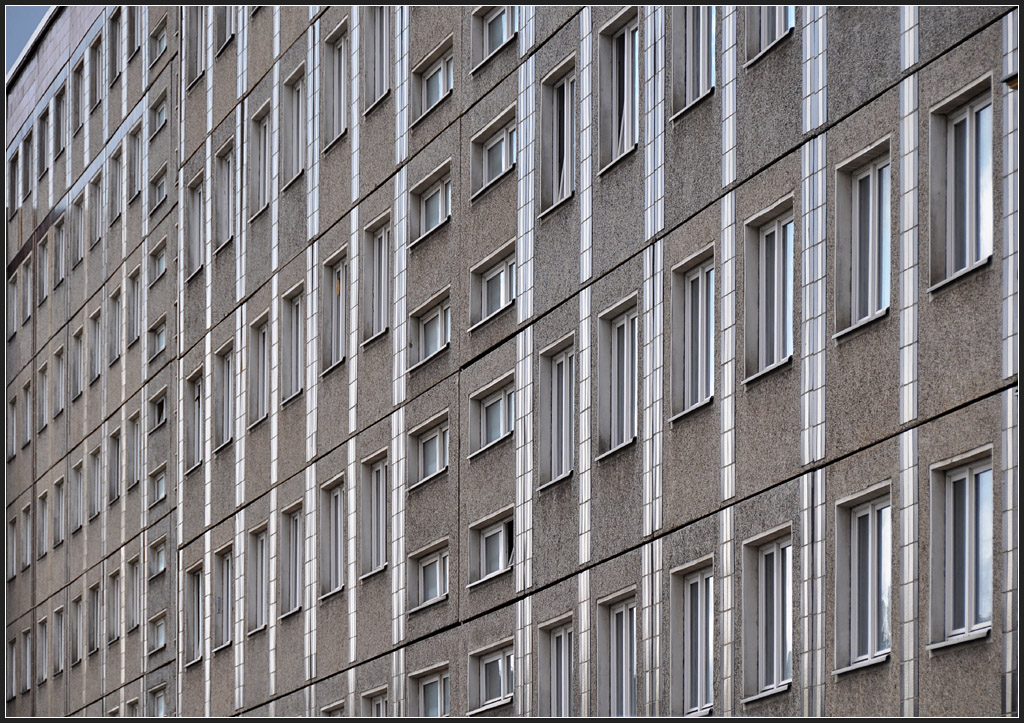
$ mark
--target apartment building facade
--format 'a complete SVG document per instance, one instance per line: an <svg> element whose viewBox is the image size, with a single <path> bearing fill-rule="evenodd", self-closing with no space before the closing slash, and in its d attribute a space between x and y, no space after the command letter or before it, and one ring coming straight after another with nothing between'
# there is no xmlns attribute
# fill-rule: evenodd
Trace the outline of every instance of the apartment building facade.
<svg viewBox="0 0 1024 723"><path fill-rule="evenodd" d="M12 715L985 715L1018 713L1018 10L1004 7L171 7L54 8L7 79L7 488L7 714Z"/></svg>

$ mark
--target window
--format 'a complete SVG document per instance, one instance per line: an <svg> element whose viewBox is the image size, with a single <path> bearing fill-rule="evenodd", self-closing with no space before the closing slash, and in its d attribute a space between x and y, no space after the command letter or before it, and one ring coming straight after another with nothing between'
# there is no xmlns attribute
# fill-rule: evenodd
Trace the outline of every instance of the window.
<svg viewBox="0 0 1024 723"><path fill-rule="evenodd" d="M10 338L17 332L17 325L19 320L17 310L18 303L17 276L17 271L11 277L7 290L7 296L8 300L7 307L7 322L8 338Z"/></svg>
<svg viewBox="0 0 1024 723"><path fill-rule="evenodd" d="M64 667L65 646L64 633L64 608L59 608L54 611L53 617L52 650L53 672L55 675L63 671Z"/></svg>
<svg viewBox="0 0 1024 723"><path fill-rule="evenodd" d="M476 553L477 559L475 567L478 574L477 580L482 580L492 576L500 574L511 569L514 562L514 522L512 516L506 516L493 523L489 522L481 523L474 532L475 544L470 554Z"/></svg>
<svg viewBox="0 0 1024 723"><path fill-rule="evenodd" d="M49 418L48 405L48 369L44 363L39 369L37 402L38 406L37 419L37 427L41 432L46 426Z"/></svg>
<svg viewBox="0 0 1024 723"><path fill-rule="evenodd" d="M953 641L986 634L992 628L993 594L993 528L994 522L992 465L989 458L978 459L974 460L951 469L932 469L931 547L931 613L930 632L931 642Z"/></svg>
<svg viewBox="0 0 1024 723"><path fill-rule="evenodd" d="M604 607L606 619L607 651L603 654L607 656L608 707L604 714L618 717L625 716L633 716L637 715L636 698L637 677L636 664L636 605L631 599Z"/></svg>
<svg viewBox="0 0 1024 723"><path fill-rule="evenodd" d="M53 126L53 154L55 158L61 154L65 147L65 130L67 107L66 92L63 85L55 96L54 105Z"/></svg>
<svg viewBox="0 0 1024 723"><path fill-rule="evenodd" d="M98 172L89 183L88 192L88 202L90 226L89 229L89 242L90 248L99 242L102 238L103 222L102 205L102 175Z"/></svg>
<svg viewBox="0 0 1024 723"><path fill-rule="evenodd" d="M17 399L16 396L10 399L8 403L8 415L6 428L7 432L7 458L10 459L16 456L18 447L17 428L16 430L18 417L17 412Z"/></svg>
<svg viewBox="0 0 1024 723"><path fill-rule="evenodd" d="M517 6L498 6L496 7L483 7L475 11L473 18L473 60L476 65L481 64L509 41L517 29Z"/></svg>
<svg viewBox="0 0 1024 723"><path fill-rule="evenodd" d="M676 412L684 411L702 403L713 395L715 374L715 265L714 258L708 258L678 272L673 275L673 315L675 319L673 371L674 375L673 392L673 402Z"/></svg>
<svg viewBox="0 0 1024 723"><path fill-rule="evenodd" d="M49 541L48 537L49 531L49 500L47 494L44 493L38 497L37 508L37 538L36 543L39 557L43 557L47 552L49 545Z"/></svg>
<svg viewBox="0 0 1024 723"><path fill-rule="evenodd" d="M190 469L200 464L203 460L204 427L203 406L203 384L202 371L201 369L186 381L185 395L186 411L186 470Z"/></svg>
<svg viewBox="0 0 1024 723"><path fill-rule="evenodd" d="M71 264L73 269L83 259L84 253L85 221L85 194L83 193L73 202L71 210Z"/></svg>
<svg viewBox="0 0 1024 723"><path fill-rule="evenodd" d="M148 697L147 715L154 717L163 717L167 715L166 710L166 686L161 687L151 690ZM163 627L163 622L161 618L161 630Z"/></svg>
<svg viewBox="0 0 1024 723"><path fill-rule="evenodd" d="M32 545L33 541L32 528L32 510L30 505L23 508L21 515L21 545L22 555L21 566L22 570L28 569L32 561Z"/></svg>
<svg viewBox="0 0 1024 723"><path fill-rule="evenodd" d="M541 423L541 455L547 462L547 481L557 480L568 474L573 469L574 453L574 425L575 419L574 398L574 355L571 347L557 350L541 357L541 406L547 410L547 418Z"/></svg>
<svg viewBox="0 0 1024 723"><path fill-rule="evenodd" d="M109 312L108 318L109 322L107 330L108 332L108 354L109 364L113 364L120 356L121 314L121 294L120 289L116 289L110 297L108 302Z"/></svg>
<svg viewBox="0 0 1024 723"><path fill-rule="evenodd" d="M21 446L23 447L29 444L31 440L32 416L33 411L31 382L27 382L23 387L22 392L21 418L19 422L22 432Z"/></svg>
<svg viewBox="0 0 1024 723"><path fill-rule="evenodd" d="M347 127L346 114L349 110L348 97L348 34L342 31L328 39L324 51L324 78L323 85L326 97L324 103L326 114L326 123L325 132L328 143L340 137Z"/></svg>
<svg viewBox="0 0 1024 723"><path fill-rule="evenodd" d="M88 652L90 655L99 649L99 641L101 614L101 591L98 583L89 589L88 630Z"/></svg>
<svg viewBox="0 0 1024 723"><path fill-rule="evenodd" d="M541 136L543 162L542 167L542 208L547 209L567 198L573 193L575 185L575 107L575 68L571 67L566 70L557 69L553 80L543 84L542 109L544 131Z"/></svg>
<svg viewBox="0 0 1024 723"><path fill-rule="evenodd" d="M141 480L141 474L142 454L140 420L139 411L126 421L127 437L127 488L131 489Z"/></svg>
<svg viewBox="0 0 1024 723"><path fill-rule="evenodd" d="M248 573L246 579L248 586L246 599L248 604L249 630L254 631L262 628L266 625L268 582L268 563L267 532L265 528L254 532L249 535Z"/></svg>
<svg viewBox="0 0 1024 723"><path fill-rule="evenodd" d="M74 131L78 131L82 126L84 122L85 97L84 68L84 59L76 65L72 73L72 123Z"/></svg>
<svg viewBox="0 0 1024 723"><path fill-rule="evenodd" d="M271 177L271 144L269 103L252 120L252 134L250 148L250 162L253 175L250 179L253 195L252 201L253 211L257 213L269 204Z"/></svg>
<svg viewBox="0 0 1024 723"><path fill-rule="evenodd" d="M286 511L282 517L282 548L281 555L282 603L285 614L299 609L302 605L302 575L303 553L302 520L302 508Z"/></svg>
<svg viewBox="0 0 1024 723"><path fill-rule="evenodd" d="M265 319L251 328L250 335L249 382L250 396L250 423L254 423L264 418L268 411L269 387L269 323Z"/></svg>
<svg viewBox="0 0 1024 723"><path fill-rule="evenodd" d="M449 300L446 296L443 301L413 316L415 345L417 352L418 361L424 361L446 348L450 342L451 313Z"/></svg>
<svg viewBox="0 0 1024 723"><path fill-rule="evenodd" d="M84 492L83 483L83 467L81 461L72 468L70 478L70 523L71 531L74 532L81 528L82 524L83 496Z"/></svg>
<svg viewBox="0 0 1024 723"><path fill-rule="evenodd" d="M418 240L450 218L451 212L451 179L449 171L449 163L446 163L409 192L412 199L412 226L413 232L418 232L418 237L409 244L414 245Z"/></svg>
<svg viewBox="0 0 1024 723"><path fill-rule="evenodd" d="M79 597L71 601L70 632L70 639L71 649L70 660L72 666L80 662L82 656L83 640L83 620L82 599Z"/></svg>
<svg viewBox="0 0 1024 723"><path fill-rule="evenodd" d="M382 226L370 232L367 257L370 264L367 292L367 301L370 309L369 322L366 335L367 339L386 330L388 323L388 312L390 308L389 283L389 258L391 234L390 222L386 221Z"/></svg>
<svg viewBox="0 0 1024 723"><path fill-rule="evenodd" d="M476 674L470 682L471 693L475 683L477 696L472 696L477 708L511 700L514 688L514 658L512 645L499 649L471 656L471 675Z"/></svg>
<svg viewBox="0 0 1024 723"><path fill-rule="evenodd" d="M365 573L373 572L384 567L387 561L387 500L388 488L386 459L381 459L365 467L361 499L362 559L362 568Z"/></svg>
<svg viewBox="0 0 1024 723"><path fill-rule="evenodd" d="M285 85L282 111L283 129L281 136L283 159L284 184L286 184L301 173L304 168L306 146L305 139L306 120L304 86L304 68L300 68Z"/></svg>
<svg viewBox="0 0 1024 723"><path fill-rule="evenodd" d="M410 601L413 606L423 605L429 602L446 596L448 592L449 562L449 555L447 547L423 555L415 559L412 566L415 576L410 594Z"/></svg>
<svg viewBox="0 0 1024 723"><path fill-rule="evenodd" d="M127 324L126 333L127 343L130 347L140 336L139 325L141 317L141 297L139 271L135 270L127 279L127 296L126 300L127 312Z"/></svg>
<svg viewBox="0 0 1024 723"><path fill-rule="evenodd" d="M7 642L6 677L7 692L6 696L8 700L14 699L18 693L17 684L17 643L16 638L12 638Z"/></svg>
<svg viewBox="0 0 1024 723"><path fill-rule="evenodd" d="M163 573L166 569L166 540L162 538L151 545L149 551L149 577L151 578Z"/></svg>
<svg viewBox="0 0 1024 723"><path fill-rule="evenodd" d="M234 219L234 146L230 143L218 153L215 160L214 173L213 204L214 240L217 249L233 239Z"/></svg>
<svg viewBox="0 0 1024 723"><path fill-rule="evenodd" d="M149 48L150 64L154 63L163 53L167 47L167 16L165 15L151 34L149 42Z"/></svg>
<svg viewBox="0 0 1024 723"><path fill-rule="evenodd" d="M422 432L413 435L414 445L413 455L414 466L413 473L418 472L418 476L412 483L424 481L446 470L448 466L449 426L446 418L441 424L429 428Z"/></svg>
<svg viewBox="0 0 1024 723"><path fill-rule="evenodd" d="M90 520L98 515L102 506L102 482L101 449L98 447L89 454L89 475L90 479L89 510L89 518Z"/></svg>
<svg viewBox="0 0 1024 723"><path fill-rule="evenodd" d="M214 378L215 411L214 426L215 439L218 448L231 440L233 436L234 416L234 390L233 349L229 347L215 355Z"/></svg>
<svg viewBox="0 0 1024 723"><path fill-rule="evenodd" d="M141 587L141 572L139 559L137 557L127 563L126 599L125 610L127 632L131 632L139 625L140 619Z"/></svg>
<svg viewBox="0 0 1024 723"><path fill-rule="evenodd" d="M471 449L478 451L510 435L514 429L515 411L513 378L505 377L496 384L475 395L471 399Z"/></svg>
<svg viewBox="0 0 1024 723"><path fill-rule="evenodd" d="M986 82L986 91L964 103L964 94L939 109L931 118L931 149L932 191L931 220L932 227L931 282L935 283L954 276L983 262L992 255L994 220L992 147L993 140L991 95ZM976 85L966 93L973 94L978 90Z"/></svg>
<svg viewBox="0 0 1024 723"><path fill-rule="evenodd" d="M283 398L287 400L301 392L303 388L304 354L304 349L302 289L301 288L284 299L282 311L283 315L283 347L282 354Z"/></svg>
<svg viewBox="0 0 1024 723"><path fill-rule="evenodd" d="M52 525L53 531L53 546L55 547L63 542L65 535L65 484L63 479L60 479L55 482L53 496L54 496Z"/></svg>
<svg viewBox="0 0 1024 723"><path fill-rule="evenodd" d="M556 628L543 631L540 642L541 671L541 691L540 695L541 715L553 717L572 717L574 713L573 673L575 665L573 650L573 632L571 626L563 625Z"/></svg>
<svg viewBox="0 0 1024 723"><path fill-rule="evenodd" d="M478 192L496 180L515 165L517 155L515 106L514 106L480 132L474 139L472 148L473 158L473 192Z"/></svg>
<svg viewBox="0 0 1024 723"><path fill-rule="evenodd" d="M122 69L121 46L121 27L122 15L119 7L112 12L108 25L109 26L108 41L108 83L113 84L120 74Z"/></svg>
<svg viewBox="0 0 1024 723"><path fill-rule="evenodd" d="M636 15L632 12L621 24L601 34L600 62L600 76L602 96L606 94L611 103L601 102L601 165L606 166L635 147L638 138L640 77L639 70L640 53L639 44L639 28Z"/></svg>
<svg viewBox="0 0 1024 723"><path fill-rule="evenodd" d="M149 496L150 506L166 497L166 473L163 467L149 475Z"/></svg>
<svg viewBox="0 0 1024 723"><path fill-rule="evenodd" d="M628 443L635 439L637 433L636 418L637 397L638 351L639 347L637 314L634 300L628 300L626 313L611 312L611 315L601 320L602 348L601 371L605 373L606 382L601 387L601 406L605 411L602 416L602 432L606 452Z"/></svg>
<svg viewBox="0 0 1024 723"><path fill-rule="evenodd" d="M367 68L366 82L367 108L371 106L389 90L390 53L389 49L390 29L390 8L383 6L373 6L365 9L366 15L367 52L366 56Z"/></svg>
<svg viewBox="0 0 1024 723"><path fill-rule="evenodd" d="M215 593L213 617L214 635L213 643L215 647L225 646L232 642L233 609L233 562L230 547L216 554L214 574Z"/></svg>
<svg viewBox="0 0 1024 723"><path fill-rule="evenodd" d="M838 602L837 611L837 656L844 665L878 658L889 651L891 643L891 626L892 530L890 501L888 495L837 510L837 567L845 579L837 581Z"/></svg>
<svg viewBox="0 0 1024 723"><path fill-rule="evenodd" d="M140 717L140 709L138 698L127 701L126 706L126 717ZM129 10L134 9L134 6L130 6Z"/></svg>
<svg viewBox="0 0 1024 723"><path fill-rule="evenodd" d="M165 648L166 644L166 614L162 612L149 622L149 648L148 653L152 654Z"/></svg>
<svg viewBox="0 0 1024 723"><path fill-rule="evenodd" d="M194 662L202 657L203 629L203 571L201 566L187 571L185 584L186 606L185 632L186 638L185 659L186 663Z"/></svg>
<svg viewBox="0 0 1024 723"><path fill-rule="evenodd" d="M130 131L127 137L127 153L128 175L127 197L130 202L139 194L143 177L142 162L141 129L141 124Z"/></svg>
<svg viewBox="0 0 1024 723"><path fill-rule="evenodd" d="M472 320L474 325L483 322L513 303L516 293L516 280L515 242L512 241L479 264L472 272L471 305Z"/></svg>
<svg viewBox="0 0 1024 723"><path fill-rule="evenodd" d="M108 633L107 637L108 643L112 642L119 638L120 634L120 622L121 600L120 590L121 584L120 574L116 572L108 577L108 595L107 593L108 609L107 619L108 623Z"/></svg>
<svg viewBox="0 0 1024 723"><path fill-rule="evenodd" d="M228 6L215 6L214 11L215 41L215 49L219 53L224 47L235 35L236 9Z"/></svg>
<svg viewBox="0 0 1024 723"><path fill-rule="evenodd" d="M363 696L363 701L364 717L387 717L387 697L385 692L375 694L367 694Z"/></svg>
<svg viewBox="0 0 1024 723"><path fill-rule="evenodd" d="M70 387L72 400L76 399L82 392L83 353L82 330L80 327L72 337L71 350L71 374Z"/></svg>
<svg viewBox="0 0 1024 723"><path fill-rule="evenodd" d="M673 32L673 50L672 54L674 111L680 110L697 100L710 91L715 83L715 6L691 6L683 8L673 8L672 14Z"/></svg>
<svg viewBox="0 0 1024 723"><path fill-rule="evenodd" d="M195 272L202 267L204 260L205 230L204 198L203 179L201 173L189 186L187 190L186 221L187 244L186 269L187 276L191 276Z"/></svg>
<svg viewBox="0 0 1024 723"><path fill-rule="evenodd" d="M710 712L713 704L714 666L714 647L713 642L715 609L714 598L714 580L711 566L696 571L674 575L672 582L673 607L672 611L673 647L674 668L682 672L673 682L673 714L690 714Z"/></svg>
<svg viewBox="0 0 1024 723"><path fill-rule="evenodd" d="M793 353L793 238L794 224L792 215L783 215L761 225L748 225L746 235L747 262L745 268L746 323L745 328L746 365L748 376L786 361Z"/></svg>
<svg viewBox="0 0 1024 723"><path fill-rule="evenodd" d="M743 599L756 603L756 611L745 621L744 640L752 641L744 652L745 689L749 695L777 689L789 684L792 678L792 586L792 544L787 532L785 537L776 537L767 542L755 541L744 545L743 560L745 571L743 582Z"/></svg>
<svg viewBox="0 0 1024 723"><path fill-rule="evenodd" d="M347 265L345 257L324 266L325 343L325 361L324 368L329 368L344 360L346 347L346 322L347 306L346 302L347 278Z"/></svg>
<svg viewBox="0 0 1024 723"><path fill-rule="evenodd" d="M108 439L108 502L112 504L118 499L120 492L120 475L121 471L120 460L120 433L116 430Z"/></svg>
<svg viewBox="0 0 1024 723"><path fill-rule="evenodd" d="M22 312L23 322L27 322L30 319L34 304L34 299L32 293L32 270L31 257L28 257L23 264L23 269L21 275L21 296L20 305Z"/></svg>
<svg viewBox="0 0 1024 723"><path fill-rule="evenodd" d="M17 520L15 518L8 521L6 545L7 555L7 579L11 579L15 577L18 569L17 546Z"/></svg>
<svg viewBox="0 0 1024 723"><path fill-rule="evenodd" d="M21 692L24 693L31 689L32 666L32 634L30 629L22 632L21 639L21 652L22 650L21 663L22 672L21 681Z"/></svg>
<svg viewBox="0 0 1024 723"><path fill-rule="evenodd" d="M186 81L190 84L196 80L203 72L205 68L205 55L204 51L206 35L205 20L205 8L197 6L185 7L186 41L185 45Z"/></svg>
<svg viewBox="0 0 1024 723"><path fill-rule="evenodd" d="M21 159L21 190L23 200L27 199L31 193L33 180L32 155L33 150L32 135L30 131L24 138L22 142Z"/></svg>
<svg viewBox="0 0 1024 723"><path fill-rule="evenodd" d="M57 288L63 281L65 276L65 261L66 247L65 224L63 217L54 225L53 244L52 275L53 279L53 288Z"/></svg>
<svg viewBox="0 0 1024 723"><path fill-rule="evenodd" d="M36 149L36 157L37 163L36 174L40 177L46 172L49 166L49 145L50 139L49 118L49 114L48 110L44 110L40 115L37 126L36 135L37 146Z"/></svg>
<svg viewBox="0 0 1024 723"><path fill-rule="evenodd" d="M424 717L435 717L448 716L450 712L450 680L447 668L441 671L415 678L413 682L416 692L416 703L418 708L414 713Z"/></svg>
<svg viewBox="0 0 1024 723"><path fill-rule="evenodd" d="M18 188L18 154L16 148L9 160L7 170L8 185L7 188L7 198L8 216L16 211L19 205Z"/></svg>
<svg viewBox="0 0 1024 723"><path fill-rule="evenodd" d="M157 244L149 254L150 270L150 285L163 276L166 271L166 237Z"/></svg>
<svg viewBox="0 0 1024 723"><path fill-rule="evenodd" d="M150 108L150 138L154 136L167 124L168 110L167 92L165 91L159 95Z"/></svg>
<svg viewBox="0 0 1024 723"><path fill-rule="evenodd" d="M108 166L108 203L109 223L114 223L117 218L121 215L122 209L122 193L123 189L122 182L122 152L119 150L111 156Z"/></svg>
<svg viewBox="0 0 1024 723"><path fill-rule="evenodd" d="M782 39L795 24L794 6L751 6L746 8L745 21L745 27L746 55L748 63L755 59L774 44L778 40Z"/></svg>
<svg viewBox="0 0 1024 723"><path fill-rule="evenodd" d="M346 542L344 534L345 508L345 490L343 481L339 480L332 486L325 489L322 494L323 501L321 515L323 533L320 537L321 543L321 560L323 568L322 578L323 582L322 592L325 594L339 590L343 587L345 578L345 546Z"/></svg>
<svg viewBox="0 0 1024 723"><path fill-rule="evenodd" d="M37 643L36 666L36 679L38 684L44 683L47 677L49 662L49 648L48 622L45 618L37 623Z"/></svg>
<svg viewBox="0 0 1024 723"><path fill-rule="evenodd" d="M413 72L415 86L414 99L413 117L418 118L423 116L451 92L453 85L453 78L454 66L451 35L439 46L420 62Z"/></svg>
<svg viewBox="0 0 1024 723"><path fill-rule="evenodd" d="M166 347L166 320L162 317L151 329L148 336L149 355L151 359L163 351Z"/></svg>
<svg viewBox="0 0 1024 723"><path fill-rule="evenodd" d="M167 192L166 167L164 166L161 171L154 176L150 183L150 214L165 201L167 197Z"/></svg>
<svg viewBox="0 0 1024 723"><path fill-rule="evenodd" d="M128 58L131 59L140 46L142 30L142 15L141 8L134 6L128 6L127 11L127 48Z"/></svg>

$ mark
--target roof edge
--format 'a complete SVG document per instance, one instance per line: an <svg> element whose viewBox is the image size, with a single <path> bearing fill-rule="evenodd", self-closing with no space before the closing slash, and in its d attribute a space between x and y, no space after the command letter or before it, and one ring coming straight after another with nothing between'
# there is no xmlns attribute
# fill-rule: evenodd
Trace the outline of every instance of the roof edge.
<svg viewBox="0 0 1024 723"><path fill-rule="evenodd" d="M9 91L11 85L17 81L26 64L28 59L33 53L44 35L56 19L64 10L63 6L52 5L49 9L31 36L19 55L14 65L6 75L5 88Z"/></svg>

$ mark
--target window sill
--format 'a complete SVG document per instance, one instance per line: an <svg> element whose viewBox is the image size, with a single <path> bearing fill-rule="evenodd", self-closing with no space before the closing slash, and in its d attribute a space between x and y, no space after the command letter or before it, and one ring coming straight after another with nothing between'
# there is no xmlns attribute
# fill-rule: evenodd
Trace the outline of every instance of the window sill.
<svg viewBox="0 0 1024 723"><path fill-rule="evenodd" d="M386 326L365 339L360 345L361 348L365 349L379 339L383 338L389 332L389 327Z"/></svg>
<svg viewBox="0 0 1024 723"><path fill-rule="evenodd" d="M216 447L212 451L213 455L218 455L221 451L227 448L231 445L233 441L233 437L229 437L223 441Z"/></svg>
<svg viewBox="0 0 1024 723"><path fill-rule="evenodd" d="M131 349L139 340L140 337L137 334L136 336L128 341L126 347L126 351Z"/></svg>
<svg viewBox="0 0 1024 723"><path fill-rule="evenodd" d="M268 624L264 623L259 626L247 631L246 636L251 637L256 635L267 630L267 625Z"/></svg>
<svg viewBox="0 0 1024 723"><path fill-rule="evenodd" d="M190 79L186 86L186 95L190 93L193 87L195 87L204 76L206 72L205 68L198 72L195 78Z"/></svg>
<svg viewBox="0 0 1024 723"><path fill-rule="evenodd" d="M447 601L448 597L448 593L443 594L424 602L408 610L406 615L411 615L429 608L443 602Z"/></svg>
<svg viewBox="0 0 1024 723"><path fill-rule="evenodd" d="M468 455L467 460L472 460L478 456L495 447L506 440L512 438L515 430L509 430L491 442Z"/></svg>
<svg viewBox="0 0 1024 723"><path fill-rule="evenodd" d="M446 92L439 97L436 102L421 112L419 116L410 124L408 130L410 132L425 118L453 94L453 89L449 88Z"/></svg>
<svg viewBox="0 0 1024 723"><path fill-rule="evenodd" d="M512 565L509 566L467 584L466 589L468 590L484 584L500 577L511 573L513 569Z"/></svg>
<svg viewBox="0 0 1024 723"><path fill-rule="evenodd" d="M988 638L991 634L991 625L986 628L965 633L954 636L942 641L926 645L925 648L928 652L930 657L938 651L964 643Z"/></svg>
<svg viewBox="0 0 1024 723"><path fill-rule="evenodd" d="M637 442L638 437L635 435L629 439L610 449L600 454L595 458L594 462L600 462L620 452L633 445Z"/></svg>
<svg viewBox="0 0 1024 723"><path fill-rule="evenodd" d="M282 410L288 406L289 406L291 402L302 396L304 390L301 388L296 391L292 393L281 401L281 406Z"/></svg>
<svg viewBox="0 0 1024 723"><path fill-rule="evenodd" d="M742 67L746 69L754 65L778 45L794 34L794 28L790 27L781 35L768 45L762 49L753 57L745 62Z"/></svg>
<svg viewBox="0 0 1024 723"><path fill-rule="evenodd" d="M157 62L166 52L166 48L162 50L150 60L149 67L152 68Z"/></svg>
<svg viewBox="0 0 1024 723"><path fill-rule="evenodd" d="M278 620L282 621L293 616L298 613L302 610L302 606L299 605L279 615Z"/></svg>
<svg viewBox="0 0 1024 723"><path fill-rule="evenodd" d="M204 267L203 264L199 264L196 268L191 271L186 277L185 284L188 285L195 279L199 276Z"/></svg>
<svg viewBox="0 0 1024 723"><path fill-rule="evenodd" d="M344 584L338 587L322 594L318 598L318 602L322 604L345 590Z"/></svg>
<svg viewBox="0 0 1024 723"><path fill-rule="evenodd" d="M741 702L744 705L748 705L754 702L776 695L787 692L791 688L792 681L786 681L772 688L760 692L751 696L742 699Z"/></svg>
<svg viewBox="0 0 1024 723"><path fill-rule="evenodd" d="M713 711L713 707L710 706L702 709L684 713L684 717L690 718L701 717L709 717L714 715Z"/></svg>
<svg viewBox="0 0 1024 723"><path fill-rule="evenodd" d="M347 136L348 129L345 128L326 144L322 151L322 155L326 155L331 150L338 146Z"/></svg>
<svg viewBox="0 0 1024 723"><path fill-rule="evenodd" d="M383 103L391 94L390 86L363 111L363 117L366 117Z"/></svg>
<svg viewBox="0 0 1024 723"><path fill-rule="evenodd" d="M166 499L166 494L165 494L155 499L148 504L150 509L154 507L161 502Z"/></svg>
<svg viewBox="0 0 1024 723"><path fill-rule="evenodd" d="M514 162L504 169L496 176L484 184L478 189L472 193L469 199L471 204L496 186L516 168L516 163Z"/></svg>
<svg viewBox="0 0 1024 723"><path fill-rule="evenodd" d="M320 374L320 378L324 378L330 373L342 366L346 360L346 356L343 356L339 359L329 364Z"/></svg>
<svg viewBox="0 0 1024 723"><path fill-rule="evenodd" d="M166 643L165 643L151 649L147 652L147 656L152 656L166 649Z"/></svg>
<svg viewBox="0 0 1024 723"><path fill-rule="evenodd" d="M164 352L166 347L162 347L151 355L147 361L147 365L152 365L160 355Z"/></svg>
<svg viewBox="0 0 1024 723"><path fill-rule="evenodd" d="M554 478L543 483L536 488L538 492L544 491L556 486L572 478L574 473L574 469L569 469L569 470Z"/></svg>
<svg viewBox="0 0 1024 723"><path fill-rule="evenodd" d="M473 76L484 66L507 46L517 39L518 35L518 30L510 35L504 42L494 49L486 56L479 61L474 67L470 69L470 75Z"/></svg>
<svg viewBox="0 0 1024 723"><path fill-rule="evenodd" d="M127 205L130 206L138 199L142 196L139 188L130 193L127 201Z"/></svg>
<svg viewBox="0 0 1024 723"><path fill-rule="evenodd" d="M153 140L167 124L167 120L163 120L151 133L149 139L151 143Z"/></svg>
<svg viewBox="0 0 1024 723"><path fill-rule="evenodd" d="M387 562L385 562L377 567L369 571L364 573L358 578L359 582L362 582L385 571L387 568Z"/></svg>
<svg viewBox="0 0 1024 723"><path fill-rule="evenodd" d="M162 271L149 281L149 286L150 288L159 280L163 278L166 274L166 270Z"/></svg>
<svg viewBox="0 0 1024 723"><path fill-rule="evenodd" d="M235 34L231 33L227 38L220 46L215 53L215 58L219 57L231 43L235 39Z"/></svg>
<svg viewBox="0 0 1024 723"><path fill-rule="evenodd" d="M233 641L229 640L225 642L212 649L212 654L215 655L219 652L232 647L232 642Z"/></svg>
<svg viewBox="0 0 1024 723"><path fill-rule="evenodd" d="M185 663L184 667L186 670L190 668L195 666L196 664L201 662L203 658L200 654L199 656Z"/></svg>
<svg viewBox="0 0 1024 723"><path fill-rule="evenodd" d="M942 290L964 277L970 275L976 271L989 265L992 255L990 254L984 258L940 281L934 284L927 289L928 294L933 294Z"/></svg>
<svg viewBox="0 0 1024 723"><path fill-rule="evenodd" d="M441 355L450 348L451 344L450 341L444 343L439 349L429 356L419 361L407 368L407 373L411 373L423 367Z"/></svg>
<svg viewBox="0 0 1024 723"><path fill-rule="evenodd" d="M214 255L217 256L224 249L230 245L234 238L233 234L231 234L219 243L214 249Z"/></svg>
<svg viewBox="0 0 1024 723"><path fill-rule="evenodd" d="M257 419L250 423L248 427L247 426L247 431L251 431L258 426L263 422L269 418L269 414L265 413Z"/></svg>
<svg viewBox="0 0 1024 723"><path fill-rule="evenodd" d="M555 201L547 208L542 211L538 216L538 220L544 220L553 214L553 212L567 204L575 195L575 190L572 190L565 196Z"/></svg>
<svg viewBox="0 0 1024 723"><path fill-rule="evenodd" d="M296 185L299 180L304 176L305 170L304 168L300 168L292 177L291 179L287 181L281 189L280 193L283 193L290 189L292 186Z"/></svg>
<svg viewBox="0 0 1024 723"><path fill-rule="evenodd" d="M157 210L166 202L167 196L162 196L164 197L160 198L150 210L149 213L150 217L153 217Z"/></svg>
<svg viewBox="0 0 1024 723"><path fill-rule="evenodd" d="M513 697L511 694L500 699L485 704L467 712L466 716L472 716L505 706L513 702Z"/></svg>
<svg viewBox="0 0 1024 723"><path fill-rule="evenodd" d="M122 213L119 209L113 217L109 219L108 227L112 227L120 220Z"/></svg>
<svg viewBox="0 0 1024 723"><path fill-rule="evenodd" d="M437 224L424 232L418 237L409 243L407 247L407 251L411 251L425 239L449 223L451 219L451 215L449 214Z"/></svg>
<svg viewBox="0 0 1024 723"><path fill-rule="evenodd" d="M832 339L838 341L843 341L856 335L856 333L878 321L888 316L890 306L886 306L868 316L833 334Z"/></svg>
<svg viewBox="0 0 1024 723"><path fill-rule="evenodd" d="M715 94L715 86L712 86L679 109L669 118L669 122L674 124L693 109Z"/></svg>
<svg viewBox="0 0 1024 723"><path fill-rule="evenodd" d="M470 334L503 313L509 309L513 308L515 304L515 298L512 299L489 315L483 318L467 329Z"/></svg>
<svg viewBox="0 0 1024 723"><path fill-rule="evenodd" d="M416 481L412 484L408 485L406 489L407 493L418 489L432 481L447 474L449 468L446 464L446 466L429 476Z"/></svg>
<svg viewBox="0 0 1024 723"><path fill-rule="evenodd" d="M781 360L763 369L748 377L741 382L745 386L761 379L775 371L788 366L791 366L793 355L790 354Z"/></svg>
<svg viewBox="0 0 1024 723"><path fill-rule="evenodd" d="M713 394L702 401L696 403L679 412L669 419L669 424L671 425L682 420L685 417L689 416L710 405L714 402L714 396Z"/></svg>
<svg viewBox="0 0 1024 723"><path fill-rule="evenodd" d="M875 666L887 662L891 653L887 651L883 654L853 663L845 667L832 671L833 680L836 680L841 675L858 670Z"/></svg>
<svg viewBox="0 0 1024 723"><path fill-rule="evenodd" d="M202 459L200 461L193 463L190 467L186 469L183 476L186 478L190 476L194 472L202 467Z"/></svg>
<svg viewBox="0 0 1024 723"><path fill-rule="evenodd" d="M634 142L631 146L622 153L616 157L599 170L597 175L600 177L613 168L618 165L628 157L635 153L638 147L638 143Z"/></svg>
<svg viewBox="0 0 1024 723"><path fill-rule="evenodd" d="M266 202L260 207L250 216L249 221L250 224L254 223L258 217L260 217L270 206L269 202Z"/></svg>

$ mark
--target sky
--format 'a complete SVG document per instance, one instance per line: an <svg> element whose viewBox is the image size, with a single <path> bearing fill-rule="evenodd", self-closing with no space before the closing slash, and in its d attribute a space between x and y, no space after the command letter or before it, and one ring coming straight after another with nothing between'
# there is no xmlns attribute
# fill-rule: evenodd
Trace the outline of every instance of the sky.
<svg viewBox="0 0 1024 723"><path fill-rule="evenodd" d="M6 8L6 50L7 56L5 73L9 73L35 29L44 16L49 6L8 6Z"/></svg>

